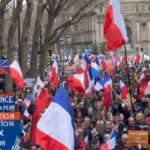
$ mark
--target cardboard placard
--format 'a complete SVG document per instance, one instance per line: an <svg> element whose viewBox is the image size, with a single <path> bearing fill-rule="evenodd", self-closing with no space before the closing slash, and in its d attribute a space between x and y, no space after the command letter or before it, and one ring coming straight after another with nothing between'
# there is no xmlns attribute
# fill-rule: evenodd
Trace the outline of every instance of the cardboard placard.
<svg viewBox="0 0 150 150"><path fill-rule="evenodd" d="M148 141L149 131L135 130L129 130L128 133L128 138L127 143L128 147L135 146L139 145L139 144L143 146L143 147L147 147L148 145Z"/></svg>

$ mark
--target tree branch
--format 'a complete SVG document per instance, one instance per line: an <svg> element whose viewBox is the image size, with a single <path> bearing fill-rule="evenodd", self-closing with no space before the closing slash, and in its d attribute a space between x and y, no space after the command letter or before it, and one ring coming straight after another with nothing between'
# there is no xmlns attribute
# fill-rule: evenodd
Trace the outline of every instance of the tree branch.
<svg viewBox="0 0 150 150"><path fill-rule="evenodd" d="M5 7L11 0L5 0L4 2L3 0L3 4L1 1L0 6L0 10L3 10Z"/></svg>
<svg viewBox="0 0 150 150"><path fill-rule="evenodd" d="M84 6L81 8L80 9L73 17L72 20L68 20L68 21L61 25L57 28L55 30L51 36L49 40L50 43L53 44L60 38L63 32L67 29L69 25L74 25L78 23L80 21L85 17L87 17L91 16L91 14L96 7L100 5L102 5L107 1L105 0L101 2L100 2L95 5L94 6L94 7L90 9L90 10L79 17L77 19L77 17L80 13L82 9L83 12L83 9L87 7L88 4L86 4L86 7ZM51 40L54 39L56 40ZM61 29L61 33L60 31Z"/></svg>
<svg viewBox="0 0 150 150"><path fill-rule="evenodd" d="M49 40L50 42L53 37L54 37L58 30L61 30L62 28L67 26L67 27L72 24L70 23L76 19L76 16L77 18L79 14L86 8L90 5L92 1L90 1L90 2L81 7L78 11L72 18L73 19L69 20L58 27L57 27L51 36Z"/></svg>

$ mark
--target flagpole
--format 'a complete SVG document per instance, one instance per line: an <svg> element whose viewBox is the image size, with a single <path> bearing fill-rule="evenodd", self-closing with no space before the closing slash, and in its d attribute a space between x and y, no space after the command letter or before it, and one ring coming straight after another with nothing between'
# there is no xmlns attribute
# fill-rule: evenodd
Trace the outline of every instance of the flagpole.
<svg viewBox="0 0 150 150"><path fill-rule="evenodd" d="M128 61L127 56L126 45L124 44L125 60L126 64L126 68L128 80L129 87L130 99L132 110L133 112L133 106L132 95L131 88L130 77L128 67Z"/></svg>

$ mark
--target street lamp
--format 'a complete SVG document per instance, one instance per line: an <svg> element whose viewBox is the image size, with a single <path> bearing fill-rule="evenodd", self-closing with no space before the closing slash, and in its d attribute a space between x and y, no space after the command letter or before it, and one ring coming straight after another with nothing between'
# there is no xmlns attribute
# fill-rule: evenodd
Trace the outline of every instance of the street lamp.
<svg viewBox="0 0 150 150"><path fill-rule="evenodd" d="M71 63L70 62L69 58L70 60L69 55L71 51L71 36L69 35L66 36L67 48L67 56L68 54L67 58L69 61L67 62Z"/></svg>
<svg viewBox="0 0 150 150"><path fill-rule="evenodd" d="M59 52L59 56L60 60L59 58L60 62L59 65L60 63L60 70L62 74L62 78L63 80L64 66L64 62L62 58L63 55L64 57L63 52L65 49L65 40L62 36L60 39L60 45Z"/></svg>

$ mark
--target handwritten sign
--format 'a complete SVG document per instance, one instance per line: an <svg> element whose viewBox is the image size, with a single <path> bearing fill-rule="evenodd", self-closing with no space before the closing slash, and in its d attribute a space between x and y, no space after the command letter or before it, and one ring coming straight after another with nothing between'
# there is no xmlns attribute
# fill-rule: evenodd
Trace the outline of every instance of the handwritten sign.
<svg viewBox="0 0 150 150"><path fill-rule="evenodd" d="M143 146L143 147L147 147L148 145L148 138L149 132L147 131L143 131L139 130L141 131L137 130L129 130L128 135L128 140L127 141L128 147L135 146L139 145L139 144Z"/></svg>
<svg viewBox="0 0 150 150"><path fill-rule="evenodd" d="M0 94L0 112L10 112L15 111L15 107L16 103L15 105L16 101L16 97L15 94Z"/></svg>
<svg viewBox="0 0 150 150"><path fill-rule="evenodd" d="M21 148L21 143L20 138L21 134L20 123L20 113L18 112L12 112L14 113L6 112L8 113L4 112L6 113L0 113L0 150L16 150L16 149L20 150Z"/></svg>

